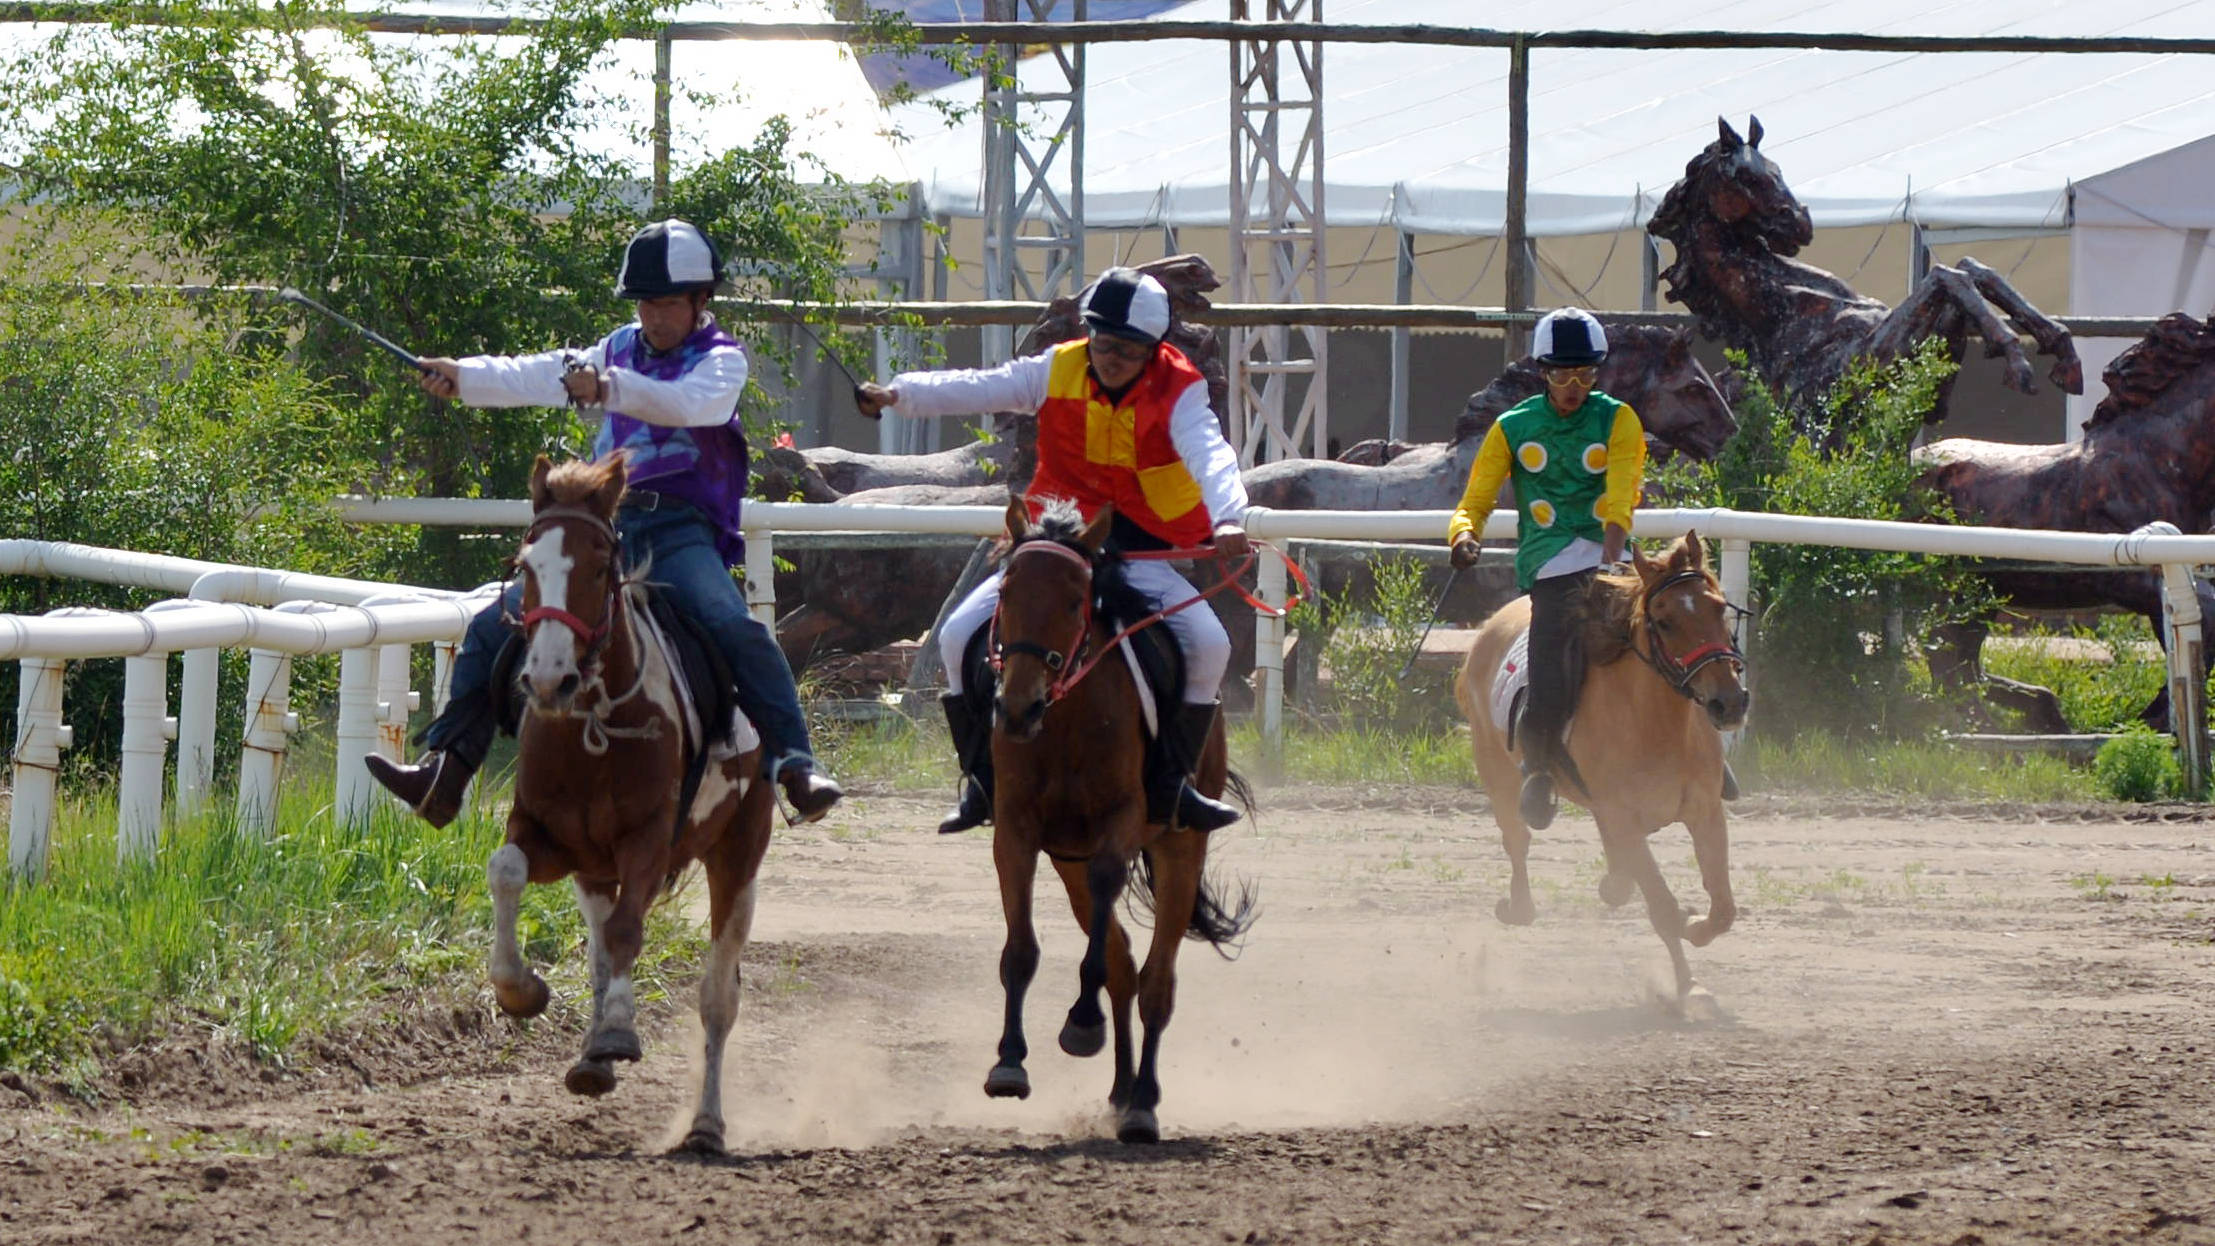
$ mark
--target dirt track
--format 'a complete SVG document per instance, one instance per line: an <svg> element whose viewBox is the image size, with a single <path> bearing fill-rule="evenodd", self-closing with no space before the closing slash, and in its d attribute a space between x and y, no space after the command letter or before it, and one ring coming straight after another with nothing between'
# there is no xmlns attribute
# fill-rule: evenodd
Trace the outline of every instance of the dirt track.
<svg viewBox="0 0 2215 1246"><path fill-rule="evenodd" d="M1264 915L1237 964L1186 946L1180 1010L1164 1047L1163 1145L1129 1150L1102 1136L1108 1069L1052 1048L1082 945L1059 900L1040 906L1047 957L1031 1002L1033 1098L990 1102L978 1090L997 1036L997 905L982 839L936 840L929 802L861 798L833 830L783 832L770 860L729 1079L733 1159L711 1163L662 1156L686 1121L691 1037L681 1008L613 1097L581 1103L560 1089L576 1019L561 1008L531 1029L434 1016L271 1084L219 1059L198 1079L160 1068L136 1108L61 1109L0 1088L1 1241L452 1241L1333 1242L2215 1242L2215 826L1937 815L1829 817L1754 801L1733 825L1740 924L1692 963L1714 1003L1679 1021L1648 1001L1667 964L1638 907L1609 912L1595 898L1599 856L1588 821L1566 816L1534 848L1539 924L1509 931L1490 916L1505 874L1490 823L1444 791L1386 803L1359 791L1296 788L1269 795L1262 818L1221 838L1217 860L1260 883ZM1681 828L1657 837L1658 855L1687 905L1704 909Z"/></svg>

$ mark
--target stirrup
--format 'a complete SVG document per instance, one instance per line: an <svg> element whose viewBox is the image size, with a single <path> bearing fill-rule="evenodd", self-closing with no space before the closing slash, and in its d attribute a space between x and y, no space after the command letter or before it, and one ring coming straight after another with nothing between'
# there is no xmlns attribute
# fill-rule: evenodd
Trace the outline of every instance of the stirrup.
<svg viewBox="0 0 2215 1246"><path fill-rule="evenodd" d="M792 763L781 767L775 781L789 803L788 824L797 825L818 821L844 796L843 790L835 781L816 772L810 764Z"/></svg>
<svg viewBox="0 0 2215 1246"><path fill-rule="evenodd" d="M962 794L957 806L944 817L937 826L937 833L942 835L955 834L985 825L992 821L993 813L990 802L977 778L964 774Z"/></svg>

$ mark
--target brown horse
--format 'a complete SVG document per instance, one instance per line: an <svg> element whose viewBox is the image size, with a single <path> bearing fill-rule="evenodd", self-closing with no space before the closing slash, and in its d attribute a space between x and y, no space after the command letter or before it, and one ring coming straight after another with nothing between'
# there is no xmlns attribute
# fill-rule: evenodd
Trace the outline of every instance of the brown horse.
<svg viewBox="0 0 2215 1246"><path fill-rule="evenodd" d="M1632 549L1637 578L1604 576L1596 580L1586 603L1582 639L1590 666L1572 720L1567 750L1591 791L1557 773L1557 789L1592 810L1608 866L1600 894L1611 906L1627 901L1633 883L1643 893L1651 923L1670 953L1680 1005L1693 984L1681 941L1702 947L1731 927L1736 914L1728 874L1727 825L1721 794L1723 758L1720 733L1743 724L1750 698L1741 681L1744 661L1732 643L1729 607L1695 533L1689 533L1657 562ZM1484 622L1456 683L1457 698L1470 724L1474 758L1511 864L1510 894L1495 907L1500 921L1525 926L1536 918L1526 866L1531 833L1517 810L1520 753L1494 718L1494 679L1529 622L1529 599L1517 597ZM1710 903L1708 915L1687 923L1647 844L1651 833L1675 821L1687 825Z"/></svg>
<svg viewBox="0 0 2215 1246"><path fill-rule="evenodd" d="M995 827L993 850L1008 931L999 967L1007 1005L997 1061L984 1083L988 1096L1024 1098L1030 1093L1021 1010L1040 955L1031 911L1037 856L1049 855L1088 941L1080 969L1080 992L1059 1035L1062 1050L1081 1058L1101 1051L1107 1034L1098 994L1104 984L1113 1011L1116 1071L1108 1100L1117 1113L1117 1136L1126 1143L1159 1141L1157 1051L1175 1002L1175 963L1182 935L1225 948L1242 936L1252 917L1250 892L1226 910L1204 878L1207 834L1148 823L1143 770L1147 746L1140 696L1128 664L1108 649L1116 616L1131 607L1116 556L1101 554L1113 517L1106 507L1088 525L1070 502L1053 501L1034 527L1022 497L1007 508L1007 553L995 632L1000 674L994 703ZM1153 909L1154 931L1143 971L1134 964L1129 936L1114 913L1135 865ZM1230 773L1220 716L1193 774L1199 791L1216 798L1228 787L1250 805L1243 783ZM1142 1054L1133 1070L1131 1003L1135 994L1145 1029ZM1087 655L1103 659L1087 671Z"/></svg>
<svg viewBox="0 0 2215 1246"><path fill-rule="evenodd" d="M626 483L622 458L553 466L541 455L531 478L534 517L516 563L523 578L526 704L507 840L487 864L496 917L490 973L499 1005L512 1016L535 1016L548 1006L549 988L520 958L515 925L523 886L572 878L588 930L594 1011L581 1056L565 1077L571 1093L598 1096L615 1087L614 1062L640 1059L632 968L641 950L645 913L694 860L704 864L710 887L710 938L698 1004L705 1035L699 1102L684 1149L711 1154L722 1150L721 1063L738 1007L740 957L753 917L756 877L769 841L773 806L770 786L757 782L759 740L743 725L729 747L710 755L682 827L677 824L686 768L707 733L689 724L670 658L643 602L647 567L627 577L613 520Z"/></svg>

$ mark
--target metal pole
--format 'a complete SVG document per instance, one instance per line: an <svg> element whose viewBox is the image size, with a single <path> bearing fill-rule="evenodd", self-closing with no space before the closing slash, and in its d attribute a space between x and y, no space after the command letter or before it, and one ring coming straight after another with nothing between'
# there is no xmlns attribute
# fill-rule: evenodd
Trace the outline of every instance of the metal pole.
<svg viewBox="0 0 2215 1246"><path fill-rule="evenodd" d="M380 646L377 652L376 693L375 705L377 726L375 752L396 763L404 758L405 743L410 716L421 705L421 694L411 687L412 646L407 644Z"/></svg>
<svg viewBox="0 0 2215 1246"><path fill-rule="evenodd" d="M1727 601L1750 613L1734 614L1732 619L1733 643L1743 652L1749 652L1754 639L1754 621L1750 612L1751 558L1751 542L1743 539L1726 539L1721 542L1720 574L1721 586ZM1724 734L1724 744L1726 752L1734 748L1745 732L1742 728ZM1750 680L1752 668L1749 664L1747 673Z"/></svg>
<svg viewBox="0 0 2215 1246"><path fill-rule="evenodd" d="M749 610L774 636L776 624L775 570L773 537L771 529L763 527L745 531L744 589Z"/></svg>
<svg viewBox="0 0 2215 1246"><path fill-rule="evenodd" d="M170 737L175 733L175 720L167 717L166 691L167 653L135 656L125 659L125 683L122 706L123 722L117 801L117 860L151 860L158 847L161 823L162 780Z"/></svg>
<svg viewBox="0 0 2215 1246"><path fill-rule="evenodd" d="M672 41L669 29L665 25L657 33L655 39L654 102L652 126L653 158L653 206L656 217L660 216L668 202L670 179L672 67Z"/></svg>
<svg viewBox="0 0 2215 1246"><path fill-rule="evenodd" d="M1409 436L1411 330L1396 326L1390 332L1391 385L1387 435L1390 440L1405 441ZM1395 304L1407 305L1411 302L1414 271L1413 234L1398 229L1395 280Z"/></svg>
<svg viewBox="0 0 2215 1246"><path fill-rule="evenodd" d="M1642 312L1654 312L1657 307L1660 266L1659 240L1641 230L1642 271L1641 275L1640 308Z"/></svg>
<svg viewBox="0 0 2215 1246"><path fill-rule="evenodd" d="M1265 554L1258 561L1257 587L1260 598L1270 609L1256 611L1255 691L1261 714L1261 731L1264 749L1270 767L1280 764L1283 754L1283 709L1284 695L1285 623L1282 613L1289 592L1284 560ZM1266 521L1267 508L1255 507L1246 512L1250 532L1257 521Z"/></svg>
<svg viewBox="0 0 2215 1246"><path fill-rule="evenodd" d="M267 836L275 829L279 781L291 731L298 729L298 716L289 710L290 654L254 649L250 658L245 715L245 728L237 797L238 826Z"/></svg>
<svg viewBox="0 0 2215 1246"><path fill-rule="evenodd" d="M334 809L340 824L360 824L373 810L380 790L369 777L364 762L377 745L379 733L377 694L377 652L367 648L348 648L341 652L335 756Z"/></svg>
<svg viewBox="0 0 2215 1246"><path fill-rule="evenodd" d="M190 817L203 808L209 796L214 766L219 650L207 647L183 652L178 721L178 749L175 782L174 810L178 818Z"/></svg>
<svg viewBox="0 0 2215 1246"><path fill-rule="evenodd" d="M1529 311L1533 295L1527 235L1528 154L1529 144L1529 47L1521 34L1510 45L1508 164L1502 243L1505 254L1505 309L1512 313ZM1504 361L1510 363L1520 359L1528 352L1529 330L1518 324L1506 328Z"/></svg>

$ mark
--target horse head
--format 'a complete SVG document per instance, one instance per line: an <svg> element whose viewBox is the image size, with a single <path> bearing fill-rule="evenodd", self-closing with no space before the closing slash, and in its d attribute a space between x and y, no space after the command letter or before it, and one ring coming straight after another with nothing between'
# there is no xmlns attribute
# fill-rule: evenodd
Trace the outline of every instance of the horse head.
<svg viewBox="0 0 2215 1246"><path fill-rule="evenodd" d="M1684 177L1668 192L1649 225L1649 231L1676 244L1681 252L1699 225L1708 221L1720 226L1729 238L1787 257L1812 241L1812 223L1808 211L1789 190L1778 166L1758 149L1764 132L1758 118L1752 119L1747 137L1742 138L1724 118L1718 118L1718 138L1687 164Z"/></svg>
<svg viewBox="0 0 2215 1246"><path fill-rule="evenodd" d="M1744 724L1751 698L1743 683L1743 656L1736 647L1731 625L1733 609L1708 566L1705 548L1694 532L1688 532L1661 559L1649 559L1633 546L1633 565L1643 585L1632 632L1643 633L1645 648L1639 655L1680 693L1702 707L1717 730L1732 730Z"/></svg>
<svg viewBox="0 0 2215 1246"><path fill-rule="evenodd" d="M621 548L612 523L627 482L624 456L617 453L595 464L576 461L555 465L543 454L536 459L529 488L535 514L515 564L524 581L522 625L526 638L523 677L533 711L553 718L568 714L580 689L596 674L595 667L615 628L622 577Z"/></svg>
<svg viewBox="0 0 2215 1246"><path fill-rule="evenodd" d="M1012 497L1007 512L1008 549L994 624L994 660L1000 670L993 715L998 729L1016 741L1036 738L1048 707L1067 690L1067 683L1080 668L1092 632L1093 568L1112 526L1113 508L1105 507L1087 524L1075 504L1058 498L1049 502L1034 526L1025 497Z"/></svg>
<svg viewBox="0 0 2215 1246"><path fill-rule="evenodd" d="M1647 434L1668 447L1701 460L1713 459L1737 429L1735 414L1716 381L1691 351L1692 332L1688 327L1672 329L1627 326L1611 330L1610 354L1600 367L1597 387L1632 404Z"/></svg>

